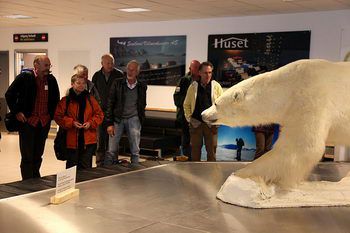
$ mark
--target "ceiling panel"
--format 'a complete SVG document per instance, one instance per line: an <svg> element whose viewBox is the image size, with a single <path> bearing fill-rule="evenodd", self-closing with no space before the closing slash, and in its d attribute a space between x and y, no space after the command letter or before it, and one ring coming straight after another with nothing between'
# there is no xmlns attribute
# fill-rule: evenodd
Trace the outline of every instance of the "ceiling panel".
<svg viewBox="0 0 350 233"><path fill-rule="evenodd" d="M316 11L320 11L350 9L350 0L248 0L162 0L90 0L0 0L0 28L8 27L37 26L73 25L78 24L89 24L119 22L154 21L158 21L182 19L195 19L217 17L277 14ZM150 12L136 13L126 13L117 10L125 7L138 7L150 9ZM22 14L34 17L33 19L24 20L14 19L9 19L2 17L11 14Z"/></svg>

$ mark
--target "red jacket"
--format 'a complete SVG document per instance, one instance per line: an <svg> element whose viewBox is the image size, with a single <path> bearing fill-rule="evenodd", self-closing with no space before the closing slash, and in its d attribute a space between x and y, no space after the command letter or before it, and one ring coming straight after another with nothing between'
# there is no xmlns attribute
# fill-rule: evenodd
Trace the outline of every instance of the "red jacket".
<svg viewBox="0 0 350 233"><path fill-rule="evenodd" d="M63 97L58 104L54 115L54 119L59 126L67 130L67 148L76 149L78 142L78 135L77 128L74 127L73 124L74 121L78 121L77 117L79 112L79 103L71 99L68 105L67 115L65 115L66 101L66 97ZM84 113L84 122L90 122L90 128L84 131L84 137L85 145L97 143L97 133L96 129L103 121L104 115L98 103L94 97L90 95L90 101L86 97L86 105ZM92 109L91 104L93 107Z"/></svg>

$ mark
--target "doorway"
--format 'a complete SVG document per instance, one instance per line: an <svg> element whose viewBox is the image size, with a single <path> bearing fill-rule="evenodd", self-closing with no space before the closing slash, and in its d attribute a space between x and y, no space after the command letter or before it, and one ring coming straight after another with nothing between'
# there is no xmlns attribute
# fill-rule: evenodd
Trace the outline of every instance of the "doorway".
<svg viewBox="0 0 350 233"><path fill-rule="evenodd" d="M349 50L345 56L344 61L349 62L350 62L350 52Z"/></svg>
<svg viewBox="0 0 350 233"><path fill-rule="evenodd" d="M33 62L35 57L39 55L47 55L47 50L39 49L33 49L29 50L15 50L15 73L14 71L15 77L19 74L24 70L29 69L33 69Z"/></svg>
<svg viewBox="0 0 350 233"><path fill-rule="evenodd" d="M0 130L3 131L5 130L3 119L7 111L7 106L5 98L5 93L9 85L9 51L0 51L0 116L2 120L1 122L0 120Z"/></svg>

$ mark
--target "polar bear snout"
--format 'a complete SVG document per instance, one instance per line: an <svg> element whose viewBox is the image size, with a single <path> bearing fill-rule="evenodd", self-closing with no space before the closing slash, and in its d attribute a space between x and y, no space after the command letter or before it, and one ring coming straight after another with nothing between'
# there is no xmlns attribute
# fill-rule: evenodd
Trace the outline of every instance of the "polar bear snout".
<svg viewBox="0 0 350 233"><path fill-rule="evenodd" d="M201 113L203 121L207 123L208 124L215 124L215 121L216 123L218 119L217 115L217 111L215 105L212 106Z"/></svg>

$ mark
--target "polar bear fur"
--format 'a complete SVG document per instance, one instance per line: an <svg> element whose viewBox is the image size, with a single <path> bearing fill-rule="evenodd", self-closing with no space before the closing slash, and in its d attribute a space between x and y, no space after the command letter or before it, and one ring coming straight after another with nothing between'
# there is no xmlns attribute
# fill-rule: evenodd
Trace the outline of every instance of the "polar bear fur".
<svg viewBox="0 0 350 233"><path fill-rule="evenodd" d="M202 113L203 120L212 124L222 124L230 126L249 126L261 124L278 123L281 127L280 135L272 150L234 174L244 178L250 178L257 181L263 181L267 184L273 183L283 187L291 187L304 180L321 158L325 149L326 141L330 143L348 145L350 141L350 62L333 63L325 60L311 59L309 60L301 60L291 63L276 70L259 75L241 82L225 91L223 95L216 100L214 105Z"/></svg>

